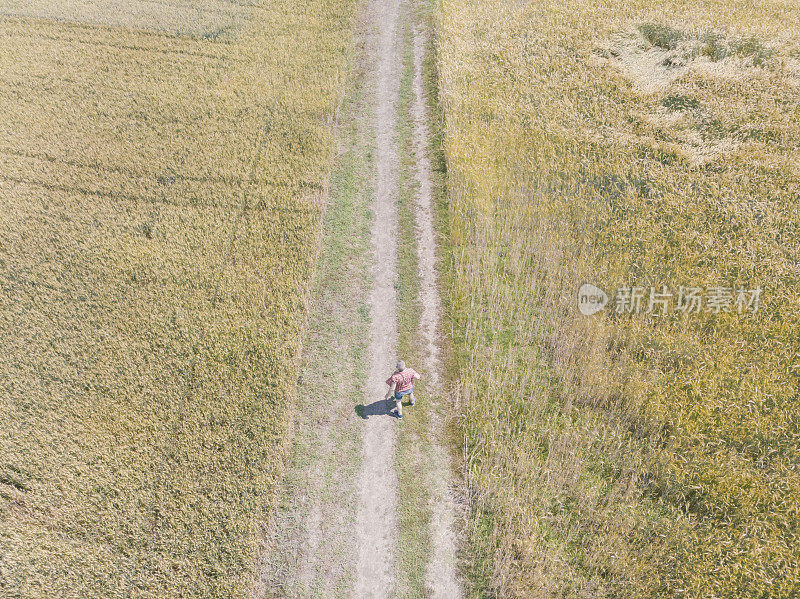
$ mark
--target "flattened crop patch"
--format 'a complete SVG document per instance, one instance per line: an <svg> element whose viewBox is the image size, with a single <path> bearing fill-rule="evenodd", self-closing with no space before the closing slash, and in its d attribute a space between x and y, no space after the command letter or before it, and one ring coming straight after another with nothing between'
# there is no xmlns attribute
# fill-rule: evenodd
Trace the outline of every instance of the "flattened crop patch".
<svg viewBox="0 0 800 599"><path fill-rule="evenodd" d="M39 18L163 32L175 35L212 39L231 39L246 17L248 4L225 0L17 0L0 0L0 15L28 18Z"/></svg>

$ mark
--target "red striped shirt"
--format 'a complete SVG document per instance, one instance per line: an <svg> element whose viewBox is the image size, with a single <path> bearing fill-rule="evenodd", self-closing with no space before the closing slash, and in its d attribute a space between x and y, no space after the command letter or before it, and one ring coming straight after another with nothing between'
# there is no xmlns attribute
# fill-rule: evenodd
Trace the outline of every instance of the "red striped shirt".
<svg viewBox="0 0 800 599"><path fill-rule="evenodd" d="M407 368L401 372L397 372L390 377L386 382L390 387L394 383L396 384L395 391L397 393L411 389L413 385L413 378L416 373L412 368Z"/></svg>

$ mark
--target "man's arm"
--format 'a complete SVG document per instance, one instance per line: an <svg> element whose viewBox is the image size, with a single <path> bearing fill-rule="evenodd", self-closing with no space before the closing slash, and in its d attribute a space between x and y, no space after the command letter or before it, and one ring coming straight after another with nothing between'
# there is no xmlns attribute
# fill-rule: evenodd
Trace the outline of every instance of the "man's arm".
<svg viewBox="0 0 800 599"><path fill-rule="evenodd" d="M397 382L393 381L390 385L390 389L389 390L385 396L385 400L387 400L393 397L396 387L396 383Z"/></svg>
<svg viewBox="0 0 800 599"><path fill-rule="evenodd" d="M414 380L419 380L421 377L419 373L415 371L413 377Z"/></svg>

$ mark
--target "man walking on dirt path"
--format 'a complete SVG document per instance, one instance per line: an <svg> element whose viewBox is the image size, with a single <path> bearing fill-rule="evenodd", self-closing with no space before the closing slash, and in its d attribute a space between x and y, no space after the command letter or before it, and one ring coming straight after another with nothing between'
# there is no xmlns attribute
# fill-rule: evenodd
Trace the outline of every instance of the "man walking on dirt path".
<svg viewBox="0 0 800 599"><path fill-rule="evenodd" d="M406 368L404 361L399 360L396 365L396 369L394 373L386 382L390 388L385 397L388 401L393 395L396 406L389 413L399 419L402 419L402 402L404 396L408 396L411 407L415 405L415 399L413 395L413 381L420 379L420 375L414 370L410 368Z"/></svg>

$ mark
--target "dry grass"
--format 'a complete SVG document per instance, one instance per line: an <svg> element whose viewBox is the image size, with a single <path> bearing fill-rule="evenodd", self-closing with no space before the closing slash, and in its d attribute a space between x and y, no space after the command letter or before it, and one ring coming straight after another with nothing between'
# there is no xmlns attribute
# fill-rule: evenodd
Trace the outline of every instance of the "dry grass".
<svg viewBox="0 0 800 599"><path fill-rule="evenodd" d="M799 144L797 62L799 11L781 2L542 2L443 0L439 56L447 158L452 247L450 307L465 414L462 430L470 501L473 596L654 597L791 597L800 592L800 477L797 472L800 419L797 394L800 217L797 210ZM606 311L590 319L577 313L576 291L585 280L611 291L622 285L764 287L758 314L618 315ZM688 40L701 49L679 76L645 89L620 61L619 39L631 39L640 52L678 53Z"/></svg>
<svg viewBox="0 0 800 599"><path fill-rule="evenodd" d="M313 3L275 0L251 7L251 18L233 43L177 38L164 34L13 18L0 20L0 327L3 341L0 358L0 585L9 596L96 597L242 596L249 582L265 513L284 453L288 403L293 391L308 282L317 245L321 199L332 149L330 126L346 66L352 2L328 0Z"/></svg>

